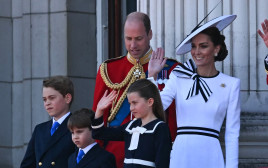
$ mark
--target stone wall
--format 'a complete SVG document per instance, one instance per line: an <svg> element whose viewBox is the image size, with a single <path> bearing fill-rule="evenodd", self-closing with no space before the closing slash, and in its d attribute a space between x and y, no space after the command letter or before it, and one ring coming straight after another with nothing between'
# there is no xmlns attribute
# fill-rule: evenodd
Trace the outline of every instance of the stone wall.
<svg viewBox="0 0 268 168"><path fill-rule="evenodd" d="M0 167L9 168L18 168L24 154L29 140L36 124L46 121L50 118L44 109L42 99L42 80L47 77L55 75L66 75L70 77L74 83L75 87L75 99L73 104L71 110L75 110L82 107L90 108L92 106L94 86L95 84L97 52L96 51L96 0L0 0L0 59L1 63L0 70L0 91L1 95L0 102L1 109L0 128Z"/></svg>

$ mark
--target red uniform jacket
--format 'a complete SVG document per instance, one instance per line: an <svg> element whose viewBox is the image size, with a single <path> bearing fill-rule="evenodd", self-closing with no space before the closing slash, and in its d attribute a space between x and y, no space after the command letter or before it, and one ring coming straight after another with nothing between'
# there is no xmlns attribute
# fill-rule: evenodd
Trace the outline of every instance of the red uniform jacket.
<svg viewBox="0 0 268 168"><path fill-rule="evenodd" d="M130 73L136 65L136 60L128 54L129 55L109 60L104 62L100 67L97 74L96 81L94 96L93 109L95 111L98 103L101 98L106 90L110 92L112 91L111 84L115 87L116 83L120 89L114 89L119 91L116 104L120 99L120 97L125 95L128 84L127 79L135 73L136 74L142 76L139 72L135 72ZM130 111L129 105L126 98L125 98L119 102L120 108L114 117L111 116L110 109L106 110L103 116L105 125L116 126L124 124L131 120L132 118ZM124 154L124 142L118 141L110 141L108 142L98 142L102 145L104 145L105 149L115 155L118 168L123 168ZM175 104L174 101L166 111L166 116L169 126L172 138L174 141L176 134L177 126L176 121L176 117ZM160 81L159 83L169 76L170 72L175 68L178 62L174 60L168 59L165 68L159 74ZM139 62L141 66L147 78L148 64L151 53L151 49L146 55L141 58ZM159 89L162 90L165 84L159 84ZM127 84L124 85L125 81ZM108 117L110 121L108 121Z"/></svg>

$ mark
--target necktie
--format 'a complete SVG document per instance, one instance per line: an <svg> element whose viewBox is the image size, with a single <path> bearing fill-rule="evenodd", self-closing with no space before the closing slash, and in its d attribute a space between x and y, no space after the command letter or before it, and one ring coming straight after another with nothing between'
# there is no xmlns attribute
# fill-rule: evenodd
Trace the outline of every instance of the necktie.
<svg viewBox="0 0 268 168"><path fill-rule="evenodd" d="M51 136L52 136L60 124L58 122L54 122L53 126L52 124L51 132Z"/></svg>
<svg viewBox="0 0 268 168"><path fill-rule="evenodd" d="M77 163L78 164L85 154L83 150L80 150L76 159Z"/></svg>

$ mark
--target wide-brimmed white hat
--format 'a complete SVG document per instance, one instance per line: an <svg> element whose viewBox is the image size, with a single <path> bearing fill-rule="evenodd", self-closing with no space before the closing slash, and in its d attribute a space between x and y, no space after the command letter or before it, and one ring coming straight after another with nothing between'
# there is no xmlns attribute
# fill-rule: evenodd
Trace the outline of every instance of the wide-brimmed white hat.
<svg viewBox="0 0 268 168"><path fill-rule="evenodd" d="M189 34L179 45L176 50L176 54L179 55L185 54L191 50L191 39L199 33L207 28L212 27L216 27L221 31L229 25L235 20L237 16L235 15L224 15L226 16L221 16L209 21L209 22L206 23Z"/></svg>

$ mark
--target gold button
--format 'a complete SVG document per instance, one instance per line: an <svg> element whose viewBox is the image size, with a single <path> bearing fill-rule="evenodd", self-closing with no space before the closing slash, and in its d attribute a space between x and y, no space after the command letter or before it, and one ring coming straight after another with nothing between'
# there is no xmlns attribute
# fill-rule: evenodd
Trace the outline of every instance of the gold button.
<svg viewBox="0 0 268 168"><path fill-rule="evenodd" d="M39 162L38 165L41 166L42 166L42 162Z"/></svg>
<svg viewBox="0 0 268 168"><path fill-rule="evenodd" d="M51 165L54 166L55 164L55 162L51 162Z"/></svg>

